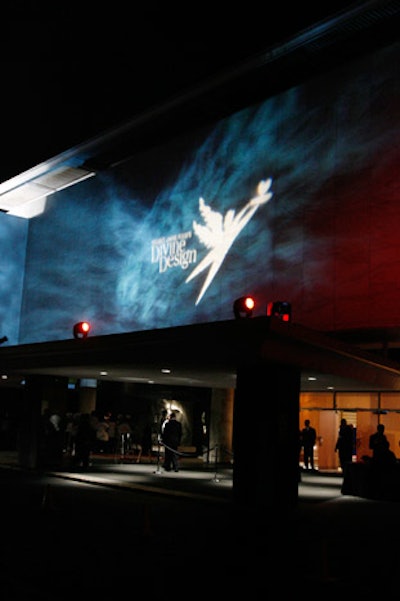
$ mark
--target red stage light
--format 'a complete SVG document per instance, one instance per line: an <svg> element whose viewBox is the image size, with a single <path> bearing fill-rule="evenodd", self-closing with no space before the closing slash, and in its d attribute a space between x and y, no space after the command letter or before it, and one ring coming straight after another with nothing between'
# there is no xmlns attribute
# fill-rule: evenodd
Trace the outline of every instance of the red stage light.
<svg viewBox="0 0 400 601"><path fill-rule="evenodd" d="M275 302L269 302L267 305L267 316L275 316L286 322L291 322L291 305L289 302L279 301Z"/></svg>
<svg viewBox="0 0 400 601"><path fill-rule="evenodd" d="M90 330L90 326L89 322L85 321L84 321L76 323L73 327L73 332L74 338L86 338Z"/></svg>
<svg viewBox="0 0 400 601"><path fill-rule="evenodd" d="M243 317L251 317L255 306L255 302L252 296L244 296L235 300L233 305L234 315L237 320Z"/></svg>

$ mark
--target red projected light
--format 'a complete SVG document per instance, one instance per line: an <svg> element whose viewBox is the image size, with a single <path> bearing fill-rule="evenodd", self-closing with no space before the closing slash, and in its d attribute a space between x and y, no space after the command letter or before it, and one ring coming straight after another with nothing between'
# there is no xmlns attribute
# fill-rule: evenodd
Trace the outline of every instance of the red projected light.
<svg viewBox="0 0 400 601"><path fill-rule="evenodd" d="M275 302L269 302L267 305L267 316L273 316L277 317L283 321L287 322L291 322L291 305L289 302L277 301Z"/></svg>
<svg viewBox="0 0 400 601"><path fill-rule="evenodd" d="M73 328L73 332L74 338L86 338L90 330L90 325L87 321L83 321L75 324Z"/></svg>
<svg viewBox="0 0 400 601"><path fill-rule="evenodd" d="M255 300L250 296L244 296L235 300L233 307L235 319L239 319L244 317L246 318L251 317L255 306Z"/></svg>

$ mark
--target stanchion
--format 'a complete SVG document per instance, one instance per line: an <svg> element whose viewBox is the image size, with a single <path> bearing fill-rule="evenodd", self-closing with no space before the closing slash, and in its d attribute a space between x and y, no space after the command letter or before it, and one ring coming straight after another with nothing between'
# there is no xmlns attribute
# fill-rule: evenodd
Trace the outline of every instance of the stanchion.
<svg viewBox="0 0 400 601"><path fill-rule="evenodd" d="M218 477L217 469L218 465L218 445L215 445L215 472L213 480L214 482L218 482L220 481Z"/></svg>
<svg viewBox="0 0 400 601"><path fill-rule="evenodd" d="M160 461L160 443L158 443L157 461L157 466L156 470L152 473L157 474L162 474L161 470Z"/></svg>
<svg viewBox="0 0 400 601"><path fill-rule="evenodd" d="M114 459L114 463L121 463L123 462L124 448L123 435L121 435L119 439L119 441L115 446Z"/></svg>

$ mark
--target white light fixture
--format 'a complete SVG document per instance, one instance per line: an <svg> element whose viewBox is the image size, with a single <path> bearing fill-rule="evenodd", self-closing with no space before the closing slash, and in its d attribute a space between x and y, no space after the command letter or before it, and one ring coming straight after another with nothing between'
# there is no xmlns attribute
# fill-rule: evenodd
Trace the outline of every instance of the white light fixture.
<svg viewBox="0 0 400 601"><path fill-rule="evenodd" d="M65 163L54 167L42 165L0 184L0 211L13 215L28 219L36 216L44 212L46 204L47 197L70 186L74 185L86 179L94 176L96 172L73 166L69 164Z"/></svg>

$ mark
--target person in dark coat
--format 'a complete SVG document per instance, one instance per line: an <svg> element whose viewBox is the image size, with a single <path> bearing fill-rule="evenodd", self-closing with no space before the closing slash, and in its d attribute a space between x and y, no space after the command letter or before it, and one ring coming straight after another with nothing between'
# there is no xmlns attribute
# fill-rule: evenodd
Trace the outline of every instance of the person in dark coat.
<svg viewBox="0 0 400 601"><path fill-rule="evenodd" d="M392 464L396 462L396 458L394 454L390 449L390 445L388 440L384 432L386 427L382 424L378 424L376 432L370 436L369 441L369 447L372 451L372 458L377 464L383 465Z"/></svg>
<svg viewBox="0 0 400 601"><path fill-rule="evenodd" d="M337 451L339 455L339 459L340 465L342 472L347 464L352 462L353 451L354 443L354 431L352 426L348 424L346 419L342 417L341 421L337 441L335 447L335 451Z"/></svg>
<svg viewBox="0 0 400 601"><path fill-rule="evenodd" d="M305 469L309 469L314 470L314 446L316 442L317 436L316 429L310 425L310 419L306 419L304 423L304 427L301 432L301 442L303 449L303 458Z"/></svg>
<svg viewBox="0 0 400 601"><path fill-rule="evenodd" d="M176 418L176 413L172 412L169 417L169 419L165 422L162 434L162 442L165 448L164 463L163 467L167 471L171 471L172 467L176 473L179 471L178 454L178 446L180 445L182 434L182 425Z"/></svg>

